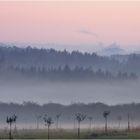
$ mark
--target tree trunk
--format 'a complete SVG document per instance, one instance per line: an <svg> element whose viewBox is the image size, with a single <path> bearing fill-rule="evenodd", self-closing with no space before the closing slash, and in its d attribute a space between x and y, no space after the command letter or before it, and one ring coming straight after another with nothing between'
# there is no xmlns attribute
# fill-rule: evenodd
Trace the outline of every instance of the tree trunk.
<svg viewBox="0 0 140 140"><path fill-rule="evenodd" d="M106 134L108 130L107 125L107 116L105 119L105 132Z"/></svg>
<svg viewBox="0 0 140 140"><path fill-rule="evenodd" d="M37 117L37 131L39 128L39 119Z"/></svg>
<svg viewBox="0 0 140 140"><path fill-rule="evenodd" d="M120 130L120 123L121 123L119 119L118 129L119 128Z"/></svg>
<svg viewBox="0 0 140 140"><path fill-rule="evenodd" d="M78 139L80 139L80 122L78 122Z"/></svg>
<svg viewBox="0 0 140 140"><path fill-rule="evenodd" d="M50 129L49 131L50 128L48 124L48 139L50 139Z"/></svg>
<svg viewBox="0 0 140 140"><path fill-rule="evenodd" d="M9 135L9 139L12 139L12 133L11 130L12 132L11 126L11 122L10 124L10 128Z"/></svg>
<svg viewBox="0 0 140 140"><path fill-rule="evenodd" d="M58 131L58 123L59 119L57 117L56 124L56 128Z"/></svg>
<svg viewBox="0 0 140 140"><path fill-rule="evenodd" d="M130 117L128 113L128 133L130 130Z"/></svg>
<svg viewBox="0 0 140 140"><path fill-rule="evenodd" d="M91 127L92 123L90 119L89 126L89 130L91 133Z"/></svg>

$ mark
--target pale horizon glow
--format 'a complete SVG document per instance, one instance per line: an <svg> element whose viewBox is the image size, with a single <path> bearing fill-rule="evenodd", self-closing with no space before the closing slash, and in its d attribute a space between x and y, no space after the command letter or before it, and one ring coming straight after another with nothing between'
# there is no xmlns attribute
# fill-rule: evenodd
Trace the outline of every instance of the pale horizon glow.
<svg viewBox="0 0 140 140"><path fill-rule="evenodd" d="M67 44L97 44L100 42L107 44L114 42L116 42L122 46L139 45L140 43L140 1L86 1L52 1L41 1L43 2L35 1L29 1L31 2L24 1L20 2L16 1L0 1L0 42L21 42L44 43Z"/></svg>

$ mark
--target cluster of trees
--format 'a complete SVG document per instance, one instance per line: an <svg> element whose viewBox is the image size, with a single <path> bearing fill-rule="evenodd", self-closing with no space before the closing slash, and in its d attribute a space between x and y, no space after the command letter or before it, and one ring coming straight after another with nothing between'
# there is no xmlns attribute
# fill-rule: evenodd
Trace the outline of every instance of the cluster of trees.
<svg viewBox="0 0 140 140"><path fill-rule="evenodd" d="M87 67L89 66L98 64L101 65L105 63L107 64L109 60L108 58L98 56L94 53L91 54L87 53L82 53L78 51L69 52L65 50L63 51L57 51L51 48L52 49L43 49L31 48L30 46L26 48L19 48L15 46L13 47L2 47L1 45L0 50L0 57L1 62L3 62L8 65L20 65L25 67L32 66L36 66L53 67L64 66L68 64L70 67L77 66L82 66Z"/></svg>
<svg viewBox="0 0 140 140"><path fill-rule="evenodd" d="M40 66L46 67L48 68L55 67L55 68L60 66L62 67L66 65L68 65L72 68L76 66L88 67L90 66L94 68L96 71L96 69L100 69L112 71L118 70L122 71L137 72L140 70L140 55L138 54L123 55L111 56L112 57L99 56L95 53L82 53L78 51L75 51L69 52L65 50L63 51L58 51L51 48L52 49L43 49L33 48L29 46L26 48L20 48L15 46L11 47L8 47L0 46L0 63L2 64L16 66L18 65L23 67Z"/></svg>
<svg viewBox="0 0 140 140"><path fill-rule="evenodd" d="M13 114L15 115L9 116L8 115L6 119L7 125L8 123L10 127L9 132L9 139L13 139L12 134L12 124L15 124L15 130L16 132L16 127L17 115Z"/></svg>
<svg viewBox="0 0 140 140"><path fill-rule="evenodd" d="M102 112L105 110L110 110L111 114L110 122L119 119L115 117L122 116L121 120L125 121L127 118L125 117L128 112L132 114L136 121L139 121L140 117L140 111L139 113L140 105L139 103L126 104L122 105L108 105L101 103L91 103L87 104L81 103L74 103L69 105L65 105L54 103L49 103L41 105L31 102L24 102L23 104L9 103L0 103L0 109L1 119L1 123L2 121L4 122L6 117L14 113L19 115L20 117L17 119L21 122L25 122L29 123L29 124L33 122L37 119L36 117L37 115L39 120L40 119L39 115L50 114L48 115L56 119L56 114L58 114L57 118L59 119L59 117L63 118L63 122L68 123L72 123L73 121L73 114L74 116L77 112L81 112L84 113L88 116L94 116L94 118L96 121L97 122L103 122L104 120L102 116Z"/></svg>
<svg viewBox="0 0 140 140"><path fill-rule="evenodd" d="M107 57L99 56L94 53L91 54L87 53L82 53L78 51L67 52L66 50L62 51L57 51L53 49L40 49L28 47L26 48L19 48L15 46L13 47L8 47L0 46L0 71L2 76L4 72L7 74L7 72L11 72L19 74L34 76L46 77L51 80L56 79L67 79L69 80L73 78L76 79L131 79L137 79L140 74L140 55L132 54L125 56L115 56Z"/></svg>
<svg viewBox="0 0 140 140"><path fill-rule="evenodd" d="M140 107L140 104L130 104L124 105L108 106L104 104L100 103L96 104L87 104L89 105L83 104L75 104L68 106L61 105L69 109L68 111L72 111L70 108L70 106L74 106L73 105L81 108L81 106L84 110L88 107L93 107L98 106L99 110L94 114L97 114L97 112L100 111L100 117L102 117L104 125L104 131L107 135L108 133L108 116L112 116L109 119L110 122L114 116L109 115L112 114L116 113L117 125L118 125L117 129L118 131L121 127L120 126L122 119L122 114L121 110L125 108L126 109L128 109L122 113L126 114L124 116L126 117L127 127L128 133L131 129L131 115L126 111L132 112L133 115L135 115L133 108L138 109L137 107ZM50 129L53 123L54 124L55 122L56 126L56 130L60 129L59 128L58 124L60 117L61 119L61 124L63 119L64 120L63 116L65 116L65 112L63 112L56 114L59 110L55 111L54 110L54 106L56 106L59 104L47 104L47 106L52 107L52 110L53 114L50 118L50 114L48 110L47 113L48 114L42 115L43 114L34 110L34 106L35 108L39 107L44 108L44 105L42 106L39 105L34 103L28 102L26 102L22 105L11 104L14 108L18 106L23 107L29 106L28 107L28 112L31 108L37 114L39 114L35 116L37 121L34 122L38 124L37 125L36 129L39 130L40 127L39 126L40 121L43 120L43 124L47 127L47 134L49 140L50 136ZM77 124L77 126L76 127L74 126L74 130L76 128L77 130L77 138L80 139L81 125L82 122L86 120L88 121L89 126L89 130L91 133L91 126L94 119L94 124L96 121L96 116L97 115L90 114L90 115L88 114L92 112L83 111L80 109L76 114L73 107L74 111L70 114L72 115L68 114L66 119L68 120L71 115L74 121L74 125L75 125L75 120ZM17 114L19 114L19 116L15 115L15 114L11 116L7 116L6 121L8 125L9 123L9 139L13 139L12 132L12 125L15 124L15 129L17 132L16 122L18 117L19 120L21 115L22 118L24 116L20 114L19 113L17 110ZM14 110L10 110L11 112L15 112ZM120 112L118 114L118 108ZM2 104L2 103L0 104L1 106ZM23 110L21 111L26 111L24 110ZM81 112L83 112L85 113L81 113ZM7 103L6 105L8 105ZM31 115L30 113L29 115ZM49 113L49 117L48 115ZM80 111L80 114L79 112Z"/></svg>
<svg viewBox="0 0 140 140"><path fill-rule="evenodd" d="M104 80L134 80L138 79L138 76L134 73L133 72L129 73L125 72L121 72L113 73L109 71L104 71L100 69L96 70L98 71L92 71L94 70L90 67L86 68L76 66L76 67L72 69L67 65L62 68L60 65L58 68L48 68L48 69L44 67L33 67L25 68L16 66L18 67L14 67L12 66L2 69L0 69L0 74L4 76L8 75L6 74L8 73L12 73L10 74L15 75L15 79L17 75L19 76L23 76L27 78L36 78L41 79L48 80L52 81L55 80L64 81L62 80L69 81L74 81L85 80L89 81ZM7 75L3 75L4 73Z"/></svg>

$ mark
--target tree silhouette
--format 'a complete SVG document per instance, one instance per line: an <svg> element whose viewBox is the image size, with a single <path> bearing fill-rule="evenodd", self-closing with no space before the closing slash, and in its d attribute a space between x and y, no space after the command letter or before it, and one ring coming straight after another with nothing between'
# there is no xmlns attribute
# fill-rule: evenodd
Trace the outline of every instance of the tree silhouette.
<svg viewBox="0 0 140 140"><path fill-rule="evenodd" d="M12 139L12 124L15 123L16 124L17 115L16 117L15 113L13 116L9 117L7 116L6 122L8 123L10 127L9 132L9 139ZM15 126L16 126L17 125L15 125Z"/></svg>
<svg viewBox="0 0 140 140"><path fill-rule="evenodd" d="M17 115L14 114L13 117L13 121L15 124L15 129L14 127L15 132L17 132L17 128L16 123L17 119Z"/></svg>
<svg viewBox="0 0 140 140"><path fill-rule="evenodd" d="M86 116L86 115L80 113L76 113L78 114L75 114L77 122L78 122L78 139L80 139L80 126L81 122L85 120Z"/></svg>
<svg viewBox="0 0 140 140"><path fill-rule="evenodd" d="M108 121L108 116L110 113L110 111L105 111L103 112L103 116L105 119L105 133L107 133L108 129L108 123L107 125Z"/></svg>
<svg viewBox="0 0 140 140"><path fill-rule="evenodd" d="M58 129L59 122L60 116L61 118L61 113L57 114L56 115L56 129Z"/></svg>
<svg viewBox="0 0 140 140"><path fill-rule="evenodd" d="M73 124L74 122L74 131L76 128L76 118L74 114Z"/></svg>
<svg viewBox="0 0 140 140"><path fill-rule="evenodd" d="M118 121L118 127L120 130L121 124L122 117L120 116L119 115L117 119Z"/></svg>
<svg viewBox="0 0 140 140"><path fill-rule="evenodd" d="M89 121L89 129L91 132L92 123L93 117L87 117L87 118Z"/></svg>
<svg viewBox="0 0 140 140"><path fill-rule="evenodd" d="M128 128L127 128L129 133L130 129L130 114L128 112L127 116L128 122Z"/></svg>
<svg viewBox="0 0 140 140"><path fill-rule="evenodd" d="M39 122L42 116L40 115L38 116L36 116L37 122L37 131L39 128Z"/></svg>
<svg viewBox="0 0 140 140"><path fill-rule="evenodd" d="M46 126L48 127L48 139L50 139L50 127L53 123L53 121L51 117L47 117L46 114L44 118L43 118Z"/></svg>

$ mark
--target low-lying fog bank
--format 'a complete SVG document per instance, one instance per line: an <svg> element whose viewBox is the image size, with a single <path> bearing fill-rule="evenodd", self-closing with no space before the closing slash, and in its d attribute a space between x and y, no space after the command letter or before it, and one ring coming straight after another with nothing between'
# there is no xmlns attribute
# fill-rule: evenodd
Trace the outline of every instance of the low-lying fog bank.
<svg viewBox="0 0 140 140"><path fill-rule="evenodd" d="M129 122L129 126L132 128L140 127L140 104L136 103L120 105L108 105L101 103L90 103L88 104L80 103L68 105L65 105L53 103L49 103L41 105L35 103L29 102L24 102L23 104L7 103L0 103L0 115L1 113L0 122L0 129L3 128L7 128L8 124L6 123L7 117L11 117L15 114L17 117L16 124L18 128L22 128L35 129L39 127L40 128L46 128L44 120L44 117L51 117L53 123L51 127L52 128L57 128L55 127L64 128L71 128L69 129L77 128L78 123L76 117L77 113L81 113L79 114L85 115L85 119L81 123L81 127L86 129L90 127L94 128L95 129L103 129L104 127L105 122L104 111L108 111L110 112L107 117L108 119L108 127L112 129L125 128L125 130L128 126L128 120ZM57 119L58 114L59 115L59 119ZM15 122L14 125L15 127Z"/></svg>
<svg viewBox="0 0 140 140"><path fill-rule="evenodd" d="M76 113L82 113L87 115L87 117L93 117L93 123L94 127L98 128L98 127L102 128L104 126L104 122L103 111L108 110L111 112L109 116L109 127L118 127L118 117L120 116L122 117L121 122L121 127L127 127L128 112L130 114L131 126L135 127L139 127L140 117L140 93L139 95L140 87L140 80L134 81L128 81L98 82L50 82L26 80L20 80L15 81L10 80L8 81L0 81L0 87L1 91L0 94L1 98L0 101L6 103L0 103L0 112L1 116L0 119L0 123L2 128L7 127L6 121L6 117L15 114L19 116L17 122L20 128L36 128L37 116L40 115L43 117L46 114L52 118L56 124L56 115L60 113L62 114L60 120L60 127L70 128L74 128L74 118ZM89 125L89 121L87 118L82 124L86 129ZM40 121L40 127L44 127L43 118ZM26 102L30 100L32 102ZM55 124L52 126L55 127Z"/></svg>
<svg viewBox="0 0 140 140"><path fill-rule="evenodd" d="M36 102L40 104L51 102L59 103L64 104L69 104L75 102L81 102L85 103L94 102L101 102L113 105L116 104L120 104L136 102L140 102L140 93L139 95L140 87L140 82L139 80L133 81L116 81L105 82L107 81L101 82L52 82L34 81L20 80L14 81L10 81L0 82L0 90L1 88L0 97L1 95L0 101L5 102L12 102L21 103L24 101L31 101Z"/></svg>

